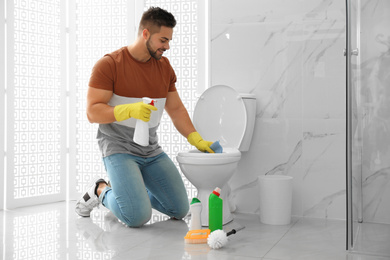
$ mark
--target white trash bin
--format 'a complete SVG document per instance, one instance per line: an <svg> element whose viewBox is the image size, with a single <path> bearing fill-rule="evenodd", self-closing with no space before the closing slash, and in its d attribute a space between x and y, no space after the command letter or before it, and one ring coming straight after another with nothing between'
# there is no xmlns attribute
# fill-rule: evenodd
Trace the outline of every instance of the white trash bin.
<svg viewBox="0 0 390 260"><path fill-rule="evenodd" d="M292 177L283 175L264 175L258 177L260 201L260 221L265 224L276 225L286 225L290 224L291 220L292 196Z"/></svg>

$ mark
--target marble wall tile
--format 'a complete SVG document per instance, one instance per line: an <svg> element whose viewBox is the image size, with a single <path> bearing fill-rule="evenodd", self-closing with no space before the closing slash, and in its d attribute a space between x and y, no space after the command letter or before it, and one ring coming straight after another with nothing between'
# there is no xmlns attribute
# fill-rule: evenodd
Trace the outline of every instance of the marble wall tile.
<svg viewBox="0 0 390 260"><path fill-rule="evenodd" d="M272 119L257 119L255 127L255 132L251 146L249 151L243 153L237 172L229 182L232 190L232 198L233 202L237 207L237 211L244 212L259 212L259 193L257 179L258 175L275 175L277 174L294 176L294 183L302 177L298 177L301 172L301 154L302 156L301 125L300 120ZM301 213L296 209L300 207L299 200L294 200L293 204L297 204L293 211L299 214ZM294 193L294 196L300 196L300 192ZM299 188L299 183L295 186Z"/></svg>
<svg viewBox="0 0 390 260"><path fill-rule="evenodd" d="M222 84L231 86L240 92L247 92L255 94L257 98L256 124L250 151L243 153L237 172L230 181L231 191L231 201L235 209L240 212L259 213L259 195L257 177L266 174L280 174L293 176L293 215L345 219L345 59L342 54L345 43L345 12L343 2L337 1L304 0L300 1L213 0L211 9L212 17L211 68L212 85Z"/></svg>
<svg viewBox="0 0 390 260"><path fill-rule="evenodd" d="M345 189L346 185L345 178L345 165L346 154L345 145L346 141L345 136L345 120L341 119L308 119L303 121L303 153L302 157L303 171L303 176L301 180L301 190L303 201L303 216L327 218L331 215L331 218L345 218L345 204L346 194Z"/></svg>

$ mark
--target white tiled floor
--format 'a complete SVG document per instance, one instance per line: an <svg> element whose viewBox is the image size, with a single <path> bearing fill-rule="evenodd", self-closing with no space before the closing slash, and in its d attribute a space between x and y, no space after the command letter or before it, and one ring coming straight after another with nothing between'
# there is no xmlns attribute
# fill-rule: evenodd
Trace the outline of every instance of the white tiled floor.
<svg viewBox="0 0 390 260"><path fill-rule="evenodd" d="M66 202L29 207L8 211L0 211L0 219L3 223L1 241L1 256L5 259L131 259L260 259L268 260L287 259L375 260L389 259L379 257L348 254L345 250L345 221L302 218L293 220L290 225L282 226L274 226L261 224L257 215L235 214L235 220L224 227L225 232L243 225L245 229L230 237L229 243L224 248L217 250L212 250L205 244L191 245L185 244L183 238L188 230L188 218L183 221L170 220L164 215L154 212L151 222L141 228L128 228L118 222L116 218L104 208L94 210L91 218L79 218L74 211L75 202L65 203Z"/></svg>

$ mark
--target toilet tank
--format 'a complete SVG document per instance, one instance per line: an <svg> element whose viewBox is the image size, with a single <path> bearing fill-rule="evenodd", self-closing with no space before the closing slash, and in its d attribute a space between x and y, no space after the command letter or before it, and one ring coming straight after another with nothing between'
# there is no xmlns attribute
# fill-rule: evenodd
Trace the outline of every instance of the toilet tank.
<svg viewBox="0 0 390 260"><path fill-rule="evenodd" d="M240 95L244 102L246 110L247 116L247 124L245 132L239 148L239 151L244 152L249 150L252 139L255 124L256 116L256 98L254 94L240 93Z"/></svg>

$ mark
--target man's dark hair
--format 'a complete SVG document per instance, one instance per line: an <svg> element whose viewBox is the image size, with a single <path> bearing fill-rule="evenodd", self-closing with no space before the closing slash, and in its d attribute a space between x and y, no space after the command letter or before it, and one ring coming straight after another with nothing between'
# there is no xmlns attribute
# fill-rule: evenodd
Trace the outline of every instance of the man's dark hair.
<svg viewBox="0 0 390 260"><path fill-rule="evenodd" d="M174 28L176 24L176 21L173 15L165 10L158 7L151 7L146 11L144 12L140 22L138 34L141 34L144 29L148 29L150 32L152 34L160 31L161 26L169 27L170 28Z"/></svg>

